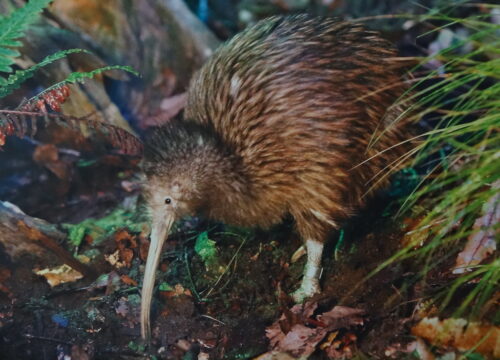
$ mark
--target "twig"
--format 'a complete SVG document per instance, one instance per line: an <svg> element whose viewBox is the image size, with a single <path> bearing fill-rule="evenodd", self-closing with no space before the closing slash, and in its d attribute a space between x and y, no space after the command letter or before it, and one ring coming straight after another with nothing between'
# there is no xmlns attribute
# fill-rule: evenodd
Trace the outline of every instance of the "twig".
<svg viewBox="0 0 500 360"><path fill-rule="evenodd" d="M246 236L234 254L230 261L226 267L224 271L218 278L206 295L207 299L219 283L230 267L235 260L241 249L246 242L247 240Z"/></svg>
<svg viewBox="0 0 500 360"><path fill-rule="evenodd" d="M72 343L62 340L58 339L40 336L36 336L31 334L23 334L22 336L25 338L33 340L37 340L50 342L54 342L60 344L73 345Z"/></svg>
<svg viewBox="0 0 500 360"><path fill-rule="evenodd" d="M194 294L196 297L198 302L202 301L201 300L201 298L199 294L196 289L191 273L188 260L187 252L185 249L184 254L184 260L188 275L191 285L191 290Z"/></svg>
<svg viewBox="0 0 500 360"><path fill-rule="evenodd" d="M211 320L220 324L225 325L226 325L225 323L217 319L205 314L201 315L200 316Z"/></svg>

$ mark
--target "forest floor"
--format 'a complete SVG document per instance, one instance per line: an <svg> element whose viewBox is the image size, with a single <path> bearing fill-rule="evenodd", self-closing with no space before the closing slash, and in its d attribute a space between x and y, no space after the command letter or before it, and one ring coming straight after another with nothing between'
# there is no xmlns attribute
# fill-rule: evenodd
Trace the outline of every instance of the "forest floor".
<svg viewBox="0 0 500 360"><path fill-rule="evenodd" d="M87 258L99 279L86 278L51 288L44 277L35 274L34 269L52 268L62 264L57 257L24 255L21 261L11 262L4 251L0 249L3 290L0 294L1 331L3 339L0 350L6 359L52 359L54 352L72 355L72 359L88 359L80 353L89 353L90 358L141 358L147 350L140 340L139 316L141 278L148 244L146 225L142 228L140 215L141 199L135 183L137 168L118 156L108 155L85 160L68 154L60 159L71 169L71 178L59 179L45 167L32 163L30 148L15 148L21 143L16 139L0 156L9 176L2 177L2 184L23 184L4 188L3 197L23 208L31 208L31 214L57 224L68 223L79 224L70 228L70 239L63 246ZM153 333L151 352L165 358L188 359L205 352L210 359L248 359L267 352L272 331L271 326L283 312L289 315L293 303L288 295L298 286L306 256L291 260L301 243L290 219L270 230L239 229L188 218L179 224L165 246L157 279L159 290L154 296L152 319ZM311 333L298 353L313 353L312 358L326 358L328 341L336 340L337 359L357 353L381 359L391 352L406 351L406 345L412 342L410 327L417 303L421 301L417 286L407 285L413 274L410 267L400 263L389 266L368 279L369 273L403 246L405 226L390 217L398 210L397 200L386 192L371 201L367 209L346 224L342 233L333 233L324 253L321 294L310 300L293 320L288 315L288 327L301 322L309 329L320 329L324 334L311 339ZM334 331L313 318L337 305L359 310L353 319ZM8 158L7 154L17 149L17 159ZM77 247L69 242L79 240Z"/></svg>

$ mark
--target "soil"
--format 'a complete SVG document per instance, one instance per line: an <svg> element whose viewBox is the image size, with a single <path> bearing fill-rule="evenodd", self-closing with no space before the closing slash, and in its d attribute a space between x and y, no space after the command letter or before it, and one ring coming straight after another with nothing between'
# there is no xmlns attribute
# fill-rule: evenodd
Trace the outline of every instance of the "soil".
<svg viewBox="0 0 500 360"><path fill-rule="evenodd" d="M141 342L138 318L140 302L140 285L145 257L142 253L148 242L144 233L118 229L97 245L87 236L78 253L93 249L99 253L90 263L97 274L108 274L105 280L85 279L51 288L44 278L34 274L33 269L61 265L60 260L53 256L39 258L29 254L14 261L0 248L1 265L11 272L4 284L10 292L0 292L0 353L3 359L53 359L58 355L71 354L73 359L123 359L144 358L147 353L169 359L195 359L200 352L209 354L210 359L250 359L266 351L269 345L265 329L278 319L283 310L293 305L288 295L299 285L305 257L294 263L289 260L301 244L290 219L270 230L230 228L222 224L207 223L202 219L186 219L181 222L165 246L157 281L162 291L155 292L152 315L153 337L149 348ZM327 310L338 304L366 310L366 323L356 330L357 349L371 358L383 358L385 349L391 344L409 342L407 322L414 308L415 295L406 284L412 277L412 272L400 263L386 268L367 280L369 273L400 248L403 231L391 217L397 209L396 201L385 193L372 200L367 208L343 228L343 241L339 243L339 233L332 234L324 252L322 282L323 292L312 300L319 302L318 311ZM19 186L4 186L2 197L17 204L31 215L41 217L55 223L79 222L88 217L102 217L127 198L137 197L137 192L125 192L121 184L124 179L134 180L135 165L117 161L109 166L109 157L96 156L91 166L77 167L75 159L64 159L72 168L72 178L59 180L46 168L36 164L30 159L34 146L14 140L9 142L0 157L10 175L3 171L0 177L2 184L14 177L26 177L29 181L15 183ZM195 244L201 233L216 241L214 259L206 261L195 250ZM113 266L103 258L124 247L132 254L121 269ZM64 187L71 190L60 194L56 190ZM311 357L321 359L322 354Z"/></svg>

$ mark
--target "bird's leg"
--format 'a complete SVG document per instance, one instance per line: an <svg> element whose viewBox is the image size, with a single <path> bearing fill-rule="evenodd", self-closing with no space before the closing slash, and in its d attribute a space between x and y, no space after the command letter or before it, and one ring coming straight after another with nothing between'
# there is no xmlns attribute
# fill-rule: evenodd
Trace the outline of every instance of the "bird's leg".
<svg viewBox="0 0 500 360"><path fill-rule="evenodd" d="M307 298L312 296L315 294L320 292L319 278L321 270L321 261L323 249L323 243L315 240L308 239L306 240L307 260L302 281L300 288L293 293L293 299L298 303L303 302Z"/></svg>

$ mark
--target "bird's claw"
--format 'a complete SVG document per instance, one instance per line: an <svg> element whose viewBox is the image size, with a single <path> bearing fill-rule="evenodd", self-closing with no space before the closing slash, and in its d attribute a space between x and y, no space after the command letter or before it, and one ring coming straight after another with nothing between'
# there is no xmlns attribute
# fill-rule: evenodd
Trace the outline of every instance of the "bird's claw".
<svg viewBox="0 0 500 360"><path fill-rule="evenodd" d="M311 297L316 294L321 292L321 290L318 279L314 278L303 278L300 288L293 292L292 297L296 303L303 303L306 299Z"/></svg>

